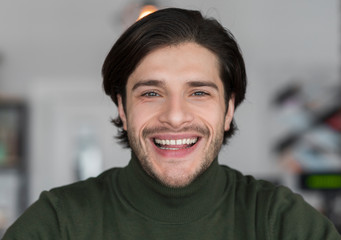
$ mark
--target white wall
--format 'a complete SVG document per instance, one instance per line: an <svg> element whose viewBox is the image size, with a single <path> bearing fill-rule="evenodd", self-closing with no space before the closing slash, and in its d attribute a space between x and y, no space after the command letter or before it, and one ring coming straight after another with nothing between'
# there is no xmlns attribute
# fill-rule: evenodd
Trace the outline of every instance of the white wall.
<svg viewBox="0 0 341 240"><path fill-rule="evenodd" d="M130 152L121 150L111 137L116 131L109 122L109 118L115 116L115 108L101 90L101 65L109 49L124 27L121 14L129 10L129 1L92 1L76 0L72 1L18 0L1 0L0 5L0 51L4 56L4 63L0 67L0 94L19 96L28 100L32 107L30 167L31 175L31 201L35 200L42 190L73 181L73 129L77 128L77 121L85 117L97 127L101 146L104 156L104 168L126 165ZM223 149L220 158L222 163L235 167L246 173L270 177L278 174L280 169L270 153L269 124L269 105L274 90L279 88L284 82L292 78L304 78L308 79L320 77L333 81L338 81L339 57L339 2L335 0L324 1L316 0L291 0L283 1L261 0L217 0L213 1L199 0L173 1L162 1L163 6L173 6L198 9L210 16L216 17L233 32L239 42L245 57L249 82L246 102L236 111L236 118L240 130L228 147Z"/></svg>

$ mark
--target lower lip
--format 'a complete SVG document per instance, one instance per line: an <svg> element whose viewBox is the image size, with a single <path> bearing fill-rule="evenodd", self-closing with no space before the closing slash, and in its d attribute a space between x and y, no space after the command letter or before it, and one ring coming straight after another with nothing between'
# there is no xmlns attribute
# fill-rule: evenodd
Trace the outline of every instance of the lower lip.
<svg viewBox="0 0 341 240"><path fill-rule="evenodd" d="M200 141L200 137L197 142L192 146L187 148L182 148L177 150L163 149L160 148L156 146L153 140L151 140L153 146L156 152L160 155L164 157L171 158L181 158L185 157L193 152L197 147Z"/></svg>

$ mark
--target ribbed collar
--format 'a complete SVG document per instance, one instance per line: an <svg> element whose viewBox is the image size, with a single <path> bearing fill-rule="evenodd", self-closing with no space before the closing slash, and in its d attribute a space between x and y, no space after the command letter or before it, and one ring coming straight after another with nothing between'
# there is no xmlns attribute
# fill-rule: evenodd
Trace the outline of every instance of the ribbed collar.
<svg viewBox="0 0 341 240"><path fill-rule="evenodd" d="M157 221L172 223L184 223L196 220L208 214L216 208L227 189L227 178L220 166L216 158L206 171L188 186L181 188L171 188L163 185L145 173L136 157L132 153L132 157L127 167L123 169L119 177L119 182L122 188L121 192L124 196L124 198L135 209L142 214Z"/></svg>

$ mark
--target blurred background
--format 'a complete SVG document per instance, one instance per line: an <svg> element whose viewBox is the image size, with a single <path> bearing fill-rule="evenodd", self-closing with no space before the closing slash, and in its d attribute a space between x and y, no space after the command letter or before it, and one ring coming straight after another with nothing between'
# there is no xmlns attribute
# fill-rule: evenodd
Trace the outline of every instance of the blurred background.
<svg viewBox="0 0 341 240"><path fill-rule="evenodd" d="M341 70L340 58L341 54L341 8L339 0L298 0L276 1L266 0L216 0L212 1L198 0L177 1L173 0L146 1L104 0L97 1L81 0L65 1L25 0L1 0L0 5L0 234L45 190L96 175L108 168L126 165L130 157L130 152L121 148L113 137L116 133L115 127L110 124L110 118L117 116L116 108L102 90L101 67L105 57L115 41L124 30L137 19L143 6L153 4L156 8L177 7L201 10L204 15L216 18L235 35L244 54L249 82L246 100L237 110L235 117L239 130L228 146L223 148L220 154L220 163L228 165L247 174L288 186L329 217L341 231L341 142L340 138L341 120Z"/></svg>

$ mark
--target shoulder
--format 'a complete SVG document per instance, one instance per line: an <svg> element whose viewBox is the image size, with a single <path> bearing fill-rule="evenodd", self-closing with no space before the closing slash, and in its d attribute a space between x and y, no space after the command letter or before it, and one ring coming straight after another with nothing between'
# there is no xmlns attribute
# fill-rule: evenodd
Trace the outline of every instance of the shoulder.
<svg viewBox="0 0 341 240"><path fill-rule="evenodd" d="M117 174L119 174L119 168L108 170L97 177L78 182L46 191L42 192L38 200L27 209L6 232L4 239L64 239L71 234L74 236L97 234L101 227L96 227L96 224L100 226L100 221L93 221L93 219L103 219L103 209L107 207L111 198L109 195L113 192L107 190L113 187Z"/></svg>
<svg viewBox="0 0 341 240"><path fill-rule="evenodd" d="M268 181L263 180L259 180L250 175L244 175L240 172L231 168L224 166L222 166L228 176L227 178L229 182L230 189L236 197L238 199L244 198L246 203L247 202L258 210L262 209L264 215L271 217L282 213L284 214L291 213L287 210L296 210L291 212L309 211L317 212L304 200L302 196L294 192L286 186L276 185Z"/></svg>
<svg viewBox="0 0 341 240"><path fill-rule="evenodd" d="M93 234L97 231L100 231L101 220L104 219L105 214L112 211L112 206L114 202L114 184L120 171L120 168L114 168L104 172L97 177L90 178L86 180L77 182L60 187L54 188L49 191L43 192L37 202L42 206L48 206L49 209L55 217L57 224L61 228L61 232L63 236L69 231L79 230L79 234ZM93 219L98 219L94 223ZM91 233L87 231L92 229Z"/></svg>
<svg viewBox="0 0 341 240"><path fill-rule="evenodd" d="M259 229L262 228L265 234L265 239L341 239L331 222L324 216L306 202L301 195L295 193L285 186L278 186L263 180L258 180L251 176L246 176L239 172L226 166L222 166L228 177L229 184L235 198L237 208L241 208L250 216L255 219Z"/></svg>
<svg viewBox="0 0 341 240"><path fill-rule="evenodd" d="M222 170L224 171L227 176L227 182L231 189L241 194L252 194L256 195L263 194L268 196L269 198L273 194L278 191L283 191L287 192L288 189L285 187L276 185L268 181L257 179L254 177L250 175L245 175L240 172L239 171L223 165L221 165Z"/></svg>
<svg viewBox="0 0 341 240"><path fill-rule="evenodd" d="M79 208L84 207L90 204L96 204L106 197L111 192L110 189L112 189L117 176L119 174L120 168L113 168L108 170L107 170L98 176L94 177L81 181L76 182L71 184L55 188L48 191L44 191L41 195L39 200L47 200L51 202L56 208L61 208L74 207L73 204Z"/></svg>

